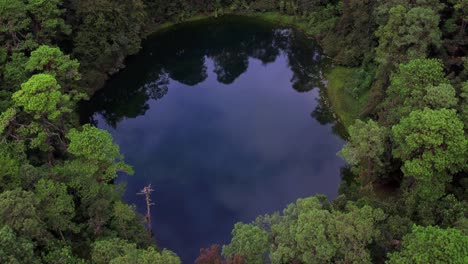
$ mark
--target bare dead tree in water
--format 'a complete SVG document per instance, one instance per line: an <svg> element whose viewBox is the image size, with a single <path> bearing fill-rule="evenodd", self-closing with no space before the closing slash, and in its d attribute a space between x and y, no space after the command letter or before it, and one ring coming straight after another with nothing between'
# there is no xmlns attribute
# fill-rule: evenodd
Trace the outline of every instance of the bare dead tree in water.
<svg viewBox="0 0 468 264"><path fill-rule="evenodd" d="M151 184L148 184L150 185L144 187L141 191L142 192L136 193L139 195L145 195L146 206L146 210L145 221L146 222L148 231L150 236L152 236L151 219L151 206L155 204L151 202L151 192L153 192L155 190L151 188Z"/></svg>

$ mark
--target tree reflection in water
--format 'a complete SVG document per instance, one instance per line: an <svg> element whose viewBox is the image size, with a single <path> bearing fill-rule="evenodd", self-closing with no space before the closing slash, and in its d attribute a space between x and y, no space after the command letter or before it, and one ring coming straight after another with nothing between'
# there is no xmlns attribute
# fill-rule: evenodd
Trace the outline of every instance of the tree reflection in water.
<svg viewBox="0 0 468 264"><path fill-rule="evenodd" d="M113 89L103 89L97 92L90 102L83 102L82 121L94 123L93 115L97 113L101 114L107 124L115 128L119 122L125 118L133 118L144 114L149 109L148 100L161 100L168 92L169 83L175 81L190 86L194 86L203 82L208 78L207 67L207 60L211 60L214 65L214 73L218 82L227 85L236 81L249 68L249 59L259 59L264 65L274 62L279 55L284 55L293 74L290 80L293 88L299 92L307 92L317 88L321 90L318 107L310 114L322 124L333 123L338 134L343 134L343 131L336 122L327 104L324 83L322 79L322 71L329 63L312 40L297 31L287 28L283 28L264 22L249 18L228 16L220 18L214 24L212 19L175 26L167 31L156 34L146 41L141 52L127 60L128 65L137 60L140 67L126 68L107 83Z"/></svg>

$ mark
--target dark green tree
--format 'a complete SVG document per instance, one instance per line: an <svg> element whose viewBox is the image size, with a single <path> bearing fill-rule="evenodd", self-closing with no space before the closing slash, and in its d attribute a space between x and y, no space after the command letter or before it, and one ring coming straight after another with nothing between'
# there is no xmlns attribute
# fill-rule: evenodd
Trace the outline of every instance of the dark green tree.
<svg viewBox="0 0 468 264"><path fill-rule="evenodd" d="M381 63L396 66L401 63L407 62L412 59L425 58L427 55L431 46L440 47L441 43L441 33L438 26L440 21L439 15L432 8L420 7L408 8L402 5L398 5L390 9L389 14L389 19L385 25L381 25L375 33L379 40L379 44L376 50L376 60Z"/></svg>
<svg viewBox="0 0 468 264"><path fill-rule="evenodd" d="M34 243L27 239L21 237L17 237L14 231L8 226L4 226L0 228L0 263L28 263L33 264L40 263L39 259L35 256L34 251Z"/></svg>
<svg viewBox="0 0 468 264"><path fill-rule="evenodd" d="M224 246L222 250L222 255L228 259L233 259L237 254L243 257L247 263L257 264L266 263L265 257L269 249L268 233L256 226L240 223L236 223L232 232L233 237L229 245Z"/></svg>
<svg viewBox="0 0 468 264"><path fill-rule="evenodd" d="M459 119L455 110L442 109L438 110L433 110L427 109L412 112L409 116L402 119L400 123L392 128L392 133L395 144L393 155L403 161L402 171L405 176L415 181L417 194L422 198L426 200L432 200L437 199L444 195L446 184L450 182L453 174L462 170L466 165L466 160L468 148L468 142L463 130L463 124Z"/></svg>
<svg viewBox="0 0 468 264"><path fill-rule="evenodd" d="M385 163L386 142L388 138L388 130L384 127L379 126L375 121L370 120L366 123L360 120L356 120L355 124L348 128L350 138L348 142L339 153L351 165L355 171L361 178L363 184L376 180L381 173L384 173Z"/></svg>

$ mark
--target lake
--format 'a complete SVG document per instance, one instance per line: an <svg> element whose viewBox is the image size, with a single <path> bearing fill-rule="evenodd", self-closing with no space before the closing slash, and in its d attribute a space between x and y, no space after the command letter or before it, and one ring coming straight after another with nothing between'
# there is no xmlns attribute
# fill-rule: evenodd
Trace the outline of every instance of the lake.
<svg viewBox="0 0 468 264"><path fill-rule="evenodd" d="M201 248L215 244L228 244L234 223L239 221L251 222L259 215L281 210L297 199L320 193L332 198L336 197L340 181L340 168L345 164L336 154L345 142L339 134L339 124L328 107L322 71L330 64L313 40L292 29L248 18L227 16L221 18L204 20L175 26L152 36L145 41L140 53L127 59L126 68L116 75L83 106L83 119L111 133L128 163L134 167L134 176L120 175L117 181L127 183L124 201L136 205L138 212L145 213L144 197L136 194L145 186L151 184L153 188L152 224L156 242L162 248L167 248L177 253L184 263L193 263Z"/></svg>

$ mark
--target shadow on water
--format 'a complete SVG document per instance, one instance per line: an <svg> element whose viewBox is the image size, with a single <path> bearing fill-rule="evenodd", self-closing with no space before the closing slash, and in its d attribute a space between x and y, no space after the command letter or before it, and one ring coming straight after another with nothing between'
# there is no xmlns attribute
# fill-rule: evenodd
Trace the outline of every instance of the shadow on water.
<svg viewBox="0 0 468 264"><path fill-rule="evenodd" d="M153 224L158 244L176 252L186 264L193 262L200 248L216 243L228 243L233 224L238 221L253 221L257 215L276 212L298 198L323 193L332 198L336 196L340 180L340 167L345 164L335 154L343 145L341 124L337 123L328 107L322 71L329 63L312 40L294 30L248 18L228 16L178 25L154 35L144 42L141 52L127 60L128 67L108 81L107 86L82 105L82 120L109 131L136 172L132 178L122 174L117 181L128 184L124 198L127 202L136 204L139 211L144 212L144 202L135 194L144 186L150 183L155 187Z"/></svg>

